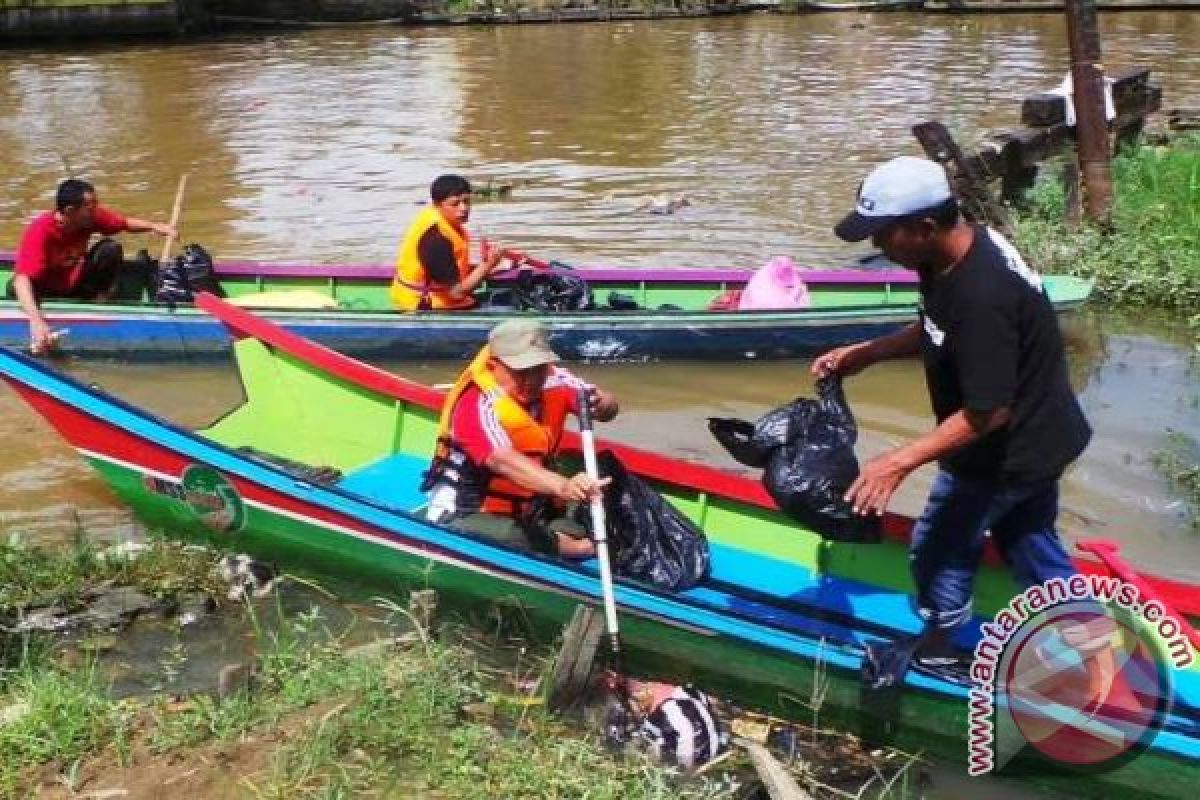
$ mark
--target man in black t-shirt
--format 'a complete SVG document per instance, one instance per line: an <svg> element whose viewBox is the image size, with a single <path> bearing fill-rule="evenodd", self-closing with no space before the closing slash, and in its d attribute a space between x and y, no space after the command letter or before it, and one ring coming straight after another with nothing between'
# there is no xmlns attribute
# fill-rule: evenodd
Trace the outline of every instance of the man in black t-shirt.
<svg viewBox="0 0 1200 800"><path fill-rule="evenodd" d="M861 186L856 209L834 229L846 241L870 239L889 259L919 273L921 305L918 320L894 334L830 351L813 361L813 373L852 375L878 361L921 354L937 426L932 432L868 462L846 496L860 514L883 514L895 489L917 467L935 460L940 465L925 510L914 528L911 557L919 610L928 626L915 644L919 655L940 651L954 629L971 619L971 589L989 531L1019 583L1028 586L1075 573L1054 526L1058 510L1058 481L1064 469L1082 453L1092 433L1068 382L1063 344L1053 309L1036 274L1028 269L1014 248L998 234L962 220L942 167L925 159L902 157L874 169ZM896 675L878 675L877 683L888 684L904 673L902 665Z"/></svg>

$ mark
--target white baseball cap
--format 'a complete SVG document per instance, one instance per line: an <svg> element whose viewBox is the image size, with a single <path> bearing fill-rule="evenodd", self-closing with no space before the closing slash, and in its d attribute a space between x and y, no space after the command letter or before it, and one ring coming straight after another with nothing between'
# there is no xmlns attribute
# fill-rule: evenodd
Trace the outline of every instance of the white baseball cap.
<svg viewBox="0 0 1200 800"><path fill-rule="evenodd" d="M945 171L940 165L927 159L908 156L895 158L876 168L866 177L859 190L856 208L834 227L836 236L846 241L857 242L869 238L889 224L939 208L952 201L953 197Z"/></svg>

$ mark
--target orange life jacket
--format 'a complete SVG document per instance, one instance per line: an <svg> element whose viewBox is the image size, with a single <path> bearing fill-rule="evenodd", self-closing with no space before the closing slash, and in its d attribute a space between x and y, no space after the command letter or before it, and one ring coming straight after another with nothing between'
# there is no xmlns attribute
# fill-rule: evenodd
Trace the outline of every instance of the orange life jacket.
<svg viewBox="0 0 1200 800"><path fill-rule="evenodd" d="M396 269L390 293L394 307L401 310L450 309L474 307L475 302L469 295L461 298L451 297L450 287L432 283L420 259L418 249L421 238L433 226L451 243L460 281L466 277L470 270L468 235L465 229L451 222L434 206L430 205L420 211L404 236L397 254Z"/></svg>
<svg viewBox="0 0 1200 800"><path fill-rule="evenodd" d="M453 441L451 425L455 408L463 393L473 385L492 399L498 420L519 452L543 465L557 452L573 401L574 390L567 387L549 387L542 392L540 413L536 419L501 387L496 377L488 367L491 351L486 345L459 377L442 406L435 456L424 485L430 487L445 480L459 488L459 511L475 511L475 497L482 496L477 510L516 517L522 510L522 506L534 497L534 492L495 474L482 465L472 464L464 452ZM459 466L450 464L450 454L457 450L461 455Z"/></svg>

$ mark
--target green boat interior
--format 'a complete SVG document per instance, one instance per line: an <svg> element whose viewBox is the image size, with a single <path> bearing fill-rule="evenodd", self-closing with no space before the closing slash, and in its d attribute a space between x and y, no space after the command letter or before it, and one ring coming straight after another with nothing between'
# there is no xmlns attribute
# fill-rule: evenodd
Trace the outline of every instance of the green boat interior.
<svg viewBox="0 0 1200 800"><path fill-rule="evenodd" d="M268 274L219 274L221 287L235 304L255 308L336 310L342 312L392 312L388 281L379 278L343 277L336 275L305 275L298 269L282 275L276 270ZM664 281L638 277L641 273L632 270L629 279L609 278L615 270L603 270L608 275L601 279L588 278L596 305L602 309L618 312L625 306L632 310L673 312L702 312L730 290L740 288L742 282L731 280ZM809 284L810 309L878 308L916 305L917 287L911 282L822 282ZM1047 288L1052 300L1059 301L1086 297L1086 281L1068 276L1046 276ZM134 287L118 293L115 305L134 307L152 305L144 290ZM12 260L0 260L0 285L7 286L12 274ZM481 295L507 287L503 281L482 287Z"/></svg>

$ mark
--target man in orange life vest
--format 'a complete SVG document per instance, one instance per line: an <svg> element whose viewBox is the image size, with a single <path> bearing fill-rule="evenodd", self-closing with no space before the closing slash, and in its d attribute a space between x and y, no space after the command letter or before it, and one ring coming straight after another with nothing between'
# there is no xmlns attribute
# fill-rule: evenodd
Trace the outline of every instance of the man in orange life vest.
<svg viewBox="0 0 1200 800"><path fill-rule="evenodd" d="M488 343L462 373L443 405L436 454L422 489L429 493L428 519L493 538L520 549L535 550L571 558L589 558L595 550L584 529L567 518L568 505L585 503L599 493L610 479L595 481L582 472L566 478L546 466L558 450L568 413L578 413L580 390L586 388L594 417L602 422L615 418L619 408L612 394L589 386L556 363L558 358L549 345L545 327L533 320L514 319L503 322L490 331Z"/></svg>
<svg viewBox="0 0 1200 800"><path fill-rule="evenodd" d="M431 204L420 211L403 237L397 256L396 271L391 289L392 304L399 310L468 309L476 305L473 293L504 257L499 247L480 264L472 265L469 259L469 238L465 227L470 215L472 189L469 182L460 175L441 175L430 186Z"/></svg>

